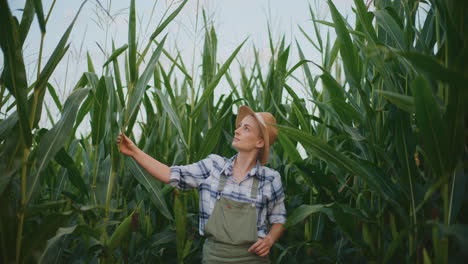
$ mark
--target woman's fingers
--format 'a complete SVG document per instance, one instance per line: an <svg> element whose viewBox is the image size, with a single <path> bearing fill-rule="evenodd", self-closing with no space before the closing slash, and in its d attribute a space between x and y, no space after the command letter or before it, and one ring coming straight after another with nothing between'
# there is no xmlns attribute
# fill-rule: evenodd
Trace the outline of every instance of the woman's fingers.
<svg viewBox="0 0 468 264"><path fill-rule="evenodd" d="M269 253L269 249L268 248L262 253L257 254L262 257L267 256Z"/></svg>
<svg viewBox="0 0 468 264"><path fill-rule="evenodd" d="M263 240L259 240L253 244L248 250L250 252L256 252L257 248L260 244L262 241Z"/></svg>
<svg viewBox="0 0 468 264"><path fill-rule="evenodd" d="M250 247L248 251L251 252L252 252L260 256L265 256L269 254L269 246L261 239L260 239Z"/></svg>
<svg viewBox="0 0 468 264"><path fill-rule="evenodd" d="M269 251L269 248L265 245L262 246L262 247L257 250L256 254L260 256L266 255Z"/></svg>
<svg viewBox="0 0 468 264"><path fill-rule="evenodd" d="M256 248L255 253L259 255L263 253L264 251L268 249L268 247L264 244L266 243L262 243Z"/></svg>
<svg viewBox="0 0 468 264"><path fill-rule="evenodd" d="M116 140L116 144L121 145L119 144L124 143L128 144L128 140L126 136L124 134L120 133Z"/></svg>
<svg viewBox="0 0 468 264"><path fill-rule="evenodd" d="M121 132L117 138L117 141L120 142L124 142L128 141L128 138L122 133Z"/></svg>

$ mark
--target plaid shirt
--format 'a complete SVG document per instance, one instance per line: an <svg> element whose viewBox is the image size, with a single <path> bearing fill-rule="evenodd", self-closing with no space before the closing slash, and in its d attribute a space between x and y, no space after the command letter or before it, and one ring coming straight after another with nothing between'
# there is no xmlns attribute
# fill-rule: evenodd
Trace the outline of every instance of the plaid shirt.
<svg viewBox="0 0 468 264"><path fill-rule="evenodd" d="M270 168L263 166L258 162L251 170L243 181L238 184L232 175L233 162L237 154L230 159L222 157L218 155L211 154L206 158L198 162L188 165L171 167L170 184L182 190L187 190L193 188L198 188L200 196L199 206L200 210L199 219L199 229L200 235L204 234L204 228L215 206L220 175L223 171L227 177L226 184L221 195L236 201L243 202L256 203L257 213L257 223L258 237L265 237L268 232L270 223L286 223L286 210L284 204L284 192L282 186L280 174L276 171ZM252 177L257 177L259 181L257 196L255 201L250 198L250 193L253 181Z"/></svg>

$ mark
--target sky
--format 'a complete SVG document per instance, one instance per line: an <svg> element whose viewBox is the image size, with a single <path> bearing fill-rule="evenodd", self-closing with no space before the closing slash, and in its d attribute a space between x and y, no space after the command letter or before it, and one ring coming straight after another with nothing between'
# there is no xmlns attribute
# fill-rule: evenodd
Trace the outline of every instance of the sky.
<svg viewBox="0 0 468 264"><path fill-rule="evenodd" d="M247 42L237 56L237 61L230 66L234 76L239 63L248 67L253 61L253 46L258 48L263 66L267 64L271 56L268 38L268 24L275 42L278 42L284 34L287 44L291 44L289 67L299 61L295 44L295 40L299 41L307 59L321 63L320 55L303 36L298 27L304 28L312 37L314 33L308 6L313 9L319 19L331 21L327 3L323 0L208 0L190 0L177 17L157 39L168 33L168 38L165 47L173 56L179 50L185 63L197 67L201 62L201 52L203 45L203 30L202 10L204 9L210 22L215 26L218 42L218 62L223 63L240 43L247 38ZM57 89L60 100L64 102L83 72L87 71L86 52L90 54L98 75L102 74L102 65L110 54L112 40L117 48L127 43L129 1L88 0L78 18L74 27L69 41L71 45L70 49L58 66L49 82ZM174 10L182 1L178 0L151 1L147 0L136 0L138 46L141 51L154 30L167 10L166 16ZM50 16L46 29L43 57L44 64L75 15L82 1L73 1L57 0ZM37 69L37 63L39 51L40 33L36 18L25 43L23 53L30 83L34 80ZM352 19L352 0L334 0L333 2L344 16ZM8 0L12 12L20 20L25 0ZM230 90L225 80L215 89L218 95ZM44 13L48 12L53 0L43 0ZM328 29L333 37L333 30L322 25L322 34L326 34ZM167 66L170 62L162 57L161 62ZM319 73L318 69L312 68L315 73ZM46 103L51 103L50 99L46 99ZM1 66L4 58L0 57ZM350 24L355 23L349 19ZM293 88L298 86L291 84Z"/></svg>

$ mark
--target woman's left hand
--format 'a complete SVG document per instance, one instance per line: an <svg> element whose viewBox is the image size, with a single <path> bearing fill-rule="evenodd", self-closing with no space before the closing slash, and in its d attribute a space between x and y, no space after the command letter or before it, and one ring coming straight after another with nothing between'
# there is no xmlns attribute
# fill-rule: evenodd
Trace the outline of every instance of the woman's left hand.
<svg viewBox="0 0 468 264"><path fill-rule="evenodd" d="M256 254L263 257L268 255L273 244L273 242L269 236L264 237L266 238L258 238L258 241L253 244L248 250L248 251Z"/></svg>

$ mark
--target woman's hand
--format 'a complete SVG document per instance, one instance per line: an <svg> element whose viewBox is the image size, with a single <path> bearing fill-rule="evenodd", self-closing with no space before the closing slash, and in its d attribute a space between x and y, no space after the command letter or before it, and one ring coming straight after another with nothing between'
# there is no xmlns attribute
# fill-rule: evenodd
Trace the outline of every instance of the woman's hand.
<svg viewBox="0 0 468 264"><path fill-rule="evenodd" d="M273 244L274 243L269 236L264 237L266 238L258 238L257 242L254 243L248 250L248 251L256 254L262 257L266 256L268 255Z"/></svg>
<svg viewBox="0 0 468 264"><path fill-rule="evenodd" d="M131 157L143 168L151 175L161 182L165 183L169 183L170 179L170 168L166 165L158 161L142 151L127 137L122 133L120 133L116 141L117 144L119 144L119 150L124 154Z"/></svg>
<svg viewBox="0 0 468 264"><path fill-rule="evenodd" d="M136 153L136 151L138 148L129 138L122 133L120 133L116 141L116 142L119 146L119 151L126 155L133 157Z"/></svg>

